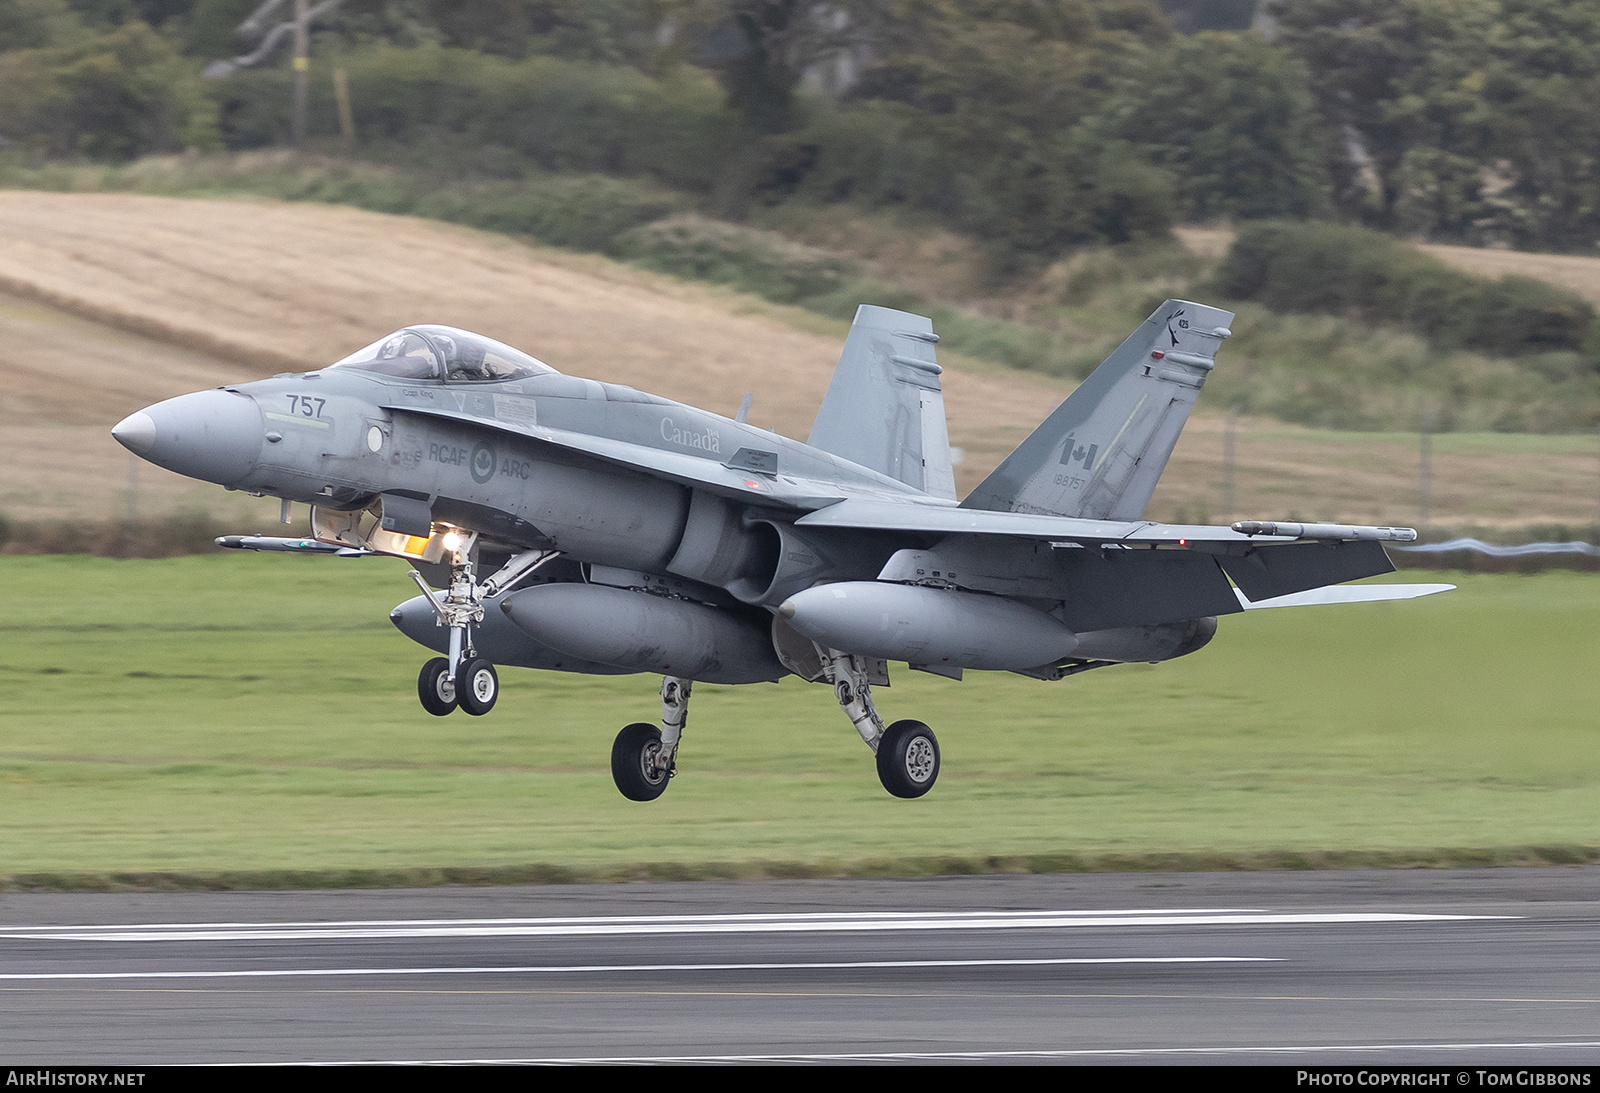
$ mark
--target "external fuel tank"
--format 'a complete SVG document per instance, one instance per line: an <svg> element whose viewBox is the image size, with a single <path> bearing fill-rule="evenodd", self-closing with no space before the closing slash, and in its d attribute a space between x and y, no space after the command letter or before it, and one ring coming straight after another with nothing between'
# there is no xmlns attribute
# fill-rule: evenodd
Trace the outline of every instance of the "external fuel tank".
<svg viewBox="0 0 1600 1093"><path fill-rule="evenodd" d="M765 613L743 612L640 591L591 584L563 583L537 586L508 594L499 605L514 626L537 642L581 658L634 671L656 673L709 683L736 684L776 680L787 674L772 648Z"/></svg>
<svg viewBox="0 0 1600 1093"><path fill-rule="evenodd" d="M1079 640L1067 626L1042 611L1003 597L889 582L863 581L819 585L788 597L778 611L801 635L840 651L914 664L990 670L1018 670L1051 663L1072 654Z"/></svg>

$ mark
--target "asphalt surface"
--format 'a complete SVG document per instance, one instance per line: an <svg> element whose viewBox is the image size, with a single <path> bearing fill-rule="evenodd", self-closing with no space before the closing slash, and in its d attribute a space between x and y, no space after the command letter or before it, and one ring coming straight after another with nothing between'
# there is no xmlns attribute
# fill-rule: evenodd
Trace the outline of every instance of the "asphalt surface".
<svg viewBox="0 0 1600 1093"><path fill-rule="evenodd" d="M369 1061L1173 1062L1370 1065L1600 1064L1600 868L1034 876L741 884L685 884L229 894L16 894L0 896L0 1064Z"/></svg>

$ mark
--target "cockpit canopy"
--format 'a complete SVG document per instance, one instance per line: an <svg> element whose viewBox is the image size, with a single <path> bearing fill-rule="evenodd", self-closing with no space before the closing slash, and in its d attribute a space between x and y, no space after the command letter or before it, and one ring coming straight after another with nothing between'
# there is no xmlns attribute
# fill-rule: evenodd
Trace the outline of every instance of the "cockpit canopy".
<svg viewBox="0 0 1600 1093"><path fill-rule="evenodd" d="M494 340L467 331L440 325L420 325L405 328L387 336L329 366L333 368L350 368L408 379L462 381L505 381L540 375L556 374L556 370L528 355Z"/></svg>

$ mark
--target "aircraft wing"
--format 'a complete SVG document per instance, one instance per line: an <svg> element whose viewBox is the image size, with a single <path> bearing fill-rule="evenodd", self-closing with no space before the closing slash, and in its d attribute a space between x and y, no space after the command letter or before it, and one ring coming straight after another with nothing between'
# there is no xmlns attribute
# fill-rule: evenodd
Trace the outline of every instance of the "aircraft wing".
<svg viewBox="0 0 1600 1093"><path fill-rule="evenodd" d="M995 535L1085 544L1174 545L1233 549L1225 551L1243 553L1264 545L1299 542L1412 541L1416 534L1411 529L1317 523L1242 521L1230 526L1164 524L1147 521L1111 521L1016 512L940 507L895 501L848 499L801 517L796 523L807 526L949 534Z"/></svg>
<svg viewBox="0 0 1600 1093"><path fill-rule="evenodd" d="M798 518L797 526L909 532L938 535L989 536L1048 542L1055 549L1101 547L1101 554L1128 549L1170 547L1214 556L1215 565L1254 603L1352 580L1392 572L1394 567L1383 550L1382 542L1414 539L1414 530L1333 524L1240 522L1229 527L1163 524L1145 521L1111 521L976 509L951 508L863 499L849 499Z"/></svg>
<svg viewBox="0 0 1600 1093"><path fill-rule="evenodd" d="M998 535L1034 539L1084 541L1120 541L1142 528L1153 526L1142 522L1119 522L1045 515L877 501L864 499L849 499L813 512L799 519L796 524L808 526L925 533Z"/></svg>
<svg viewBox="0 0 1600 1093"><path fill-rule="evenodd" d="M454 421L541 442L739 500L807 510L837 505L845 496L837 484L787 475L776 475L728 466L715 460L584 433L487 418L468 413L425 407L390 405L385 408L394 412ZM852 482L850 492L858 492L864 487Z"/></svg>

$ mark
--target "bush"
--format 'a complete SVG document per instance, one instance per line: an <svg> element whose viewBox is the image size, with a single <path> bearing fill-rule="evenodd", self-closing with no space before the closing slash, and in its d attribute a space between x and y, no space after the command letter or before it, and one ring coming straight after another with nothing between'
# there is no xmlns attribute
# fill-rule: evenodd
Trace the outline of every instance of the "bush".
<svg viewBox="0 0 1600 1093"><path fill-rule="evenodd" d="M1215 289L1234 299L1255 300L1276 311L1356 315L1368 322L1396 325L1420 333L1441 349L1468 348L1503 356L1585 348L1595 314L1593 307L1574 293L1540 281L1509 275L1494 282L1452 269L1376 231L1333 224L1268 221L1244 226L1217 273Z"/></svg>
<svg viewBox="0 0 1600 1093"><path fill-rule="evenodd" d="M683 199L644 184L600 176L562 176L531 179L521 183L489 184L474 188L442 188L424 195L410 211L417 215L446 220L494 231L527 236L555 246L617 255L624 252L622 240L630 231L677 213L685 206Z"/></svg>
<svg viewBox="0 0 1600 1093"><path fill-rule="evenodd" d="M686 214L633 230L619 241L619 254L642 266L683 277L731 285L773 301L791 304L837 292L857 275L852 263L831 253L784 240L776 234Z"/></svg>
<svg viewBox="0 0 1600 1093"><path fill-rule="evenodd" d="M629 68L534 57L520 61L432 44L410 49L382 46L360 49L313 67L308 105L310 134L330 136L339 132L330 68L335 64L346 69L358 142L412 165L461 177L522 172L532 165L548 171L643 175L691 192L711 193L738 143L737 119L722 107L720 95L710 78L689 73L675 79L656 79ZM250 69L218 84L225 140L233 148L255 148L287 142L288 72Z"/></svg>

